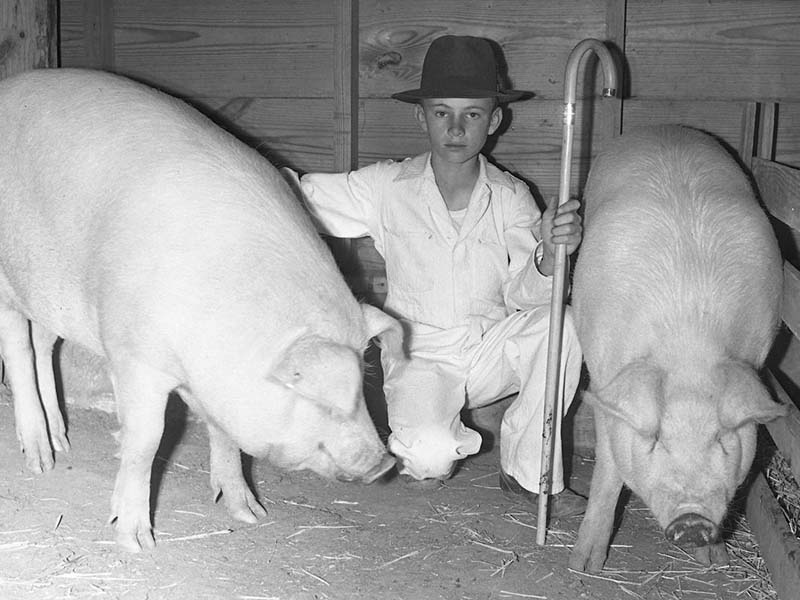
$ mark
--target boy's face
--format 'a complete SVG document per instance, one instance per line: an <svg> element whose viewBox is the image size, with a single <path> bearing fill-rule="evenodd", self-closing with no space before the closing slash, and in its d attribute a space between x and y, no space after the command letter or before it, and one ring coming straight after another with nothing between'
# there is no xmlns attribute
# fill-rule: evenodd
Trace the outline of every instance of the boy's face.
<svg viewBox="0 0 800 600"><path fill-rule="evenodd" d="M485 144L487 137L496 131L502 121L502 111L493 98L448 98L444 99L425 99L415 106L415 115L422 128L428 135L432 153L443 161L453 163L463 163L475 158L480 152Z"/></svg>

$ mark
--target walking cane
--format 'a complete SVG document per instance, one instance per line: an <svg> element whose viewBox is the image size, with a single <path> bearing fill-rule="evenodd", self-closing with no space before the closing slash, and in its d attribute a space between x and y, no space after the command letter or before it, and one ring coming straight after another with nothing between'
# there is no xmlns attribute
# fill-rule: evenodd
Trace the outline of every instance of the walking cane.
<svg viewBox="0 0 800 600"><path fill-rule="evenodd" d="M550 313L545 391L545 404L543 426L537 530L537 545L545 544L547 507L552 480L553 428L556 407L563 404L563 390L560 381L560 366L564 313L564 299L566 283L566 246L557 243L555 258ZM570 176L578 68L583 57L593 51L600 60L604 73L603 97L611 97L616 95L617 80L614 62L610 51L597 39L585 39L577 44L570 53L565 70L565 97L561 162L561 172L558 205L564 204L569 198Z"/></svg>

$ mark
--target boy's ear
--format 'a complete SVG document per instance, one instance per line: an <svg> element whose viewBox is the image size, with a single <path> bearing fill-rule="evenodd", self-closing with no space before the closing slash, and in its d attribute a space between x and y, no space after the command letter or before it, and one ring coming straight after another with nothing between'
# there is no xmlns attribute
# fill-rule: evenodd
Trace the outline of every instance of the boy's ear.
<svg viewBox="0 0 800 600"><path fill-rule="evenodd" d="M492 112L490 119L490 127L487 135L492 135L497 130L500 125L502 121L503 115L502 107L497 105Z"/></svg>
<svg viewBox="0 0 800 600"><path fill-rule="evenodd" d="M421 102L419 102L414 105L414 111L415 117L423 131L427 133L428 129L427 126L427 122L425 118L425 112Z"/></svg>

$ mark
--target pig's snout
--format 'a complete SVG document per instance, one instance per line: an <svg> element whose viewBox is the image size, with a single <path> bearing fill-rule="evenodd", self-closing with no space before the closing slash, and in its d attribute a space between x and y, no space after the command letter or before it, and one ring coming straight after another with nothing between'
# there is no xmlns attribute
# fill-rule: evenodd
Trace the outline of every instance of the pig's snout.
<svg viewBox="0 0 800 600"><path fill-rule="evenodd" d="M347 473L341 472L336 475L336 479L343 482L360 482L368 484L371 483L385 474L395 465L395 458L387 453L382 458L376 465L363 475L354 475Z"/></svg>
<svg viewBox="0 0 800 600"><path fill-rule="evenodd" d="M693 548L712 544L717 541L719 530L716 524L704 517L695 513L686 513L674 519L666 529L665 534L667 540L682 548Z"/></svg>

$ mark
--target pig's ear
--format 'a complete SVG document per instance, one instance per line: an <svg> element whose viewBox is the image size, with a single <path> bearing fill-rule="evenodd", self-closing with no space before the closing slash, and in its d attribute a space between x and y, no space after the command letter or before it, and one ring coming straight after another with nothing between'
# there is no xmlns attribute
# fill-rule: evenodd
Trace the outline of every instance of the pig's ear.
<svg viewBox="0 0 800 600"><path fill-rule="evenodd" d="M607 386L585 396L589 404L613 417L623 420L640 434L646 437L656 436L660 426L659 399L663 394L663 372L653 365L643 362L634 362L624 367Z"/></svg>
<svg viewBox="0 0 800 600"><path fill-rule="evenodd" d="M356 409L361 390L361 380L360 361L351 349L317 336L307 335L296 339L285 351L282 358L269 373L268 379L293 391L315 402L328 410L334 407L348 414Z"/></svg>
<svg viewBox="0 0 800 600"><path fill-rule="evenodd" d="M398 321L372 305L366 304L361 304L362 312L366 322L368 339L377 338L382 351L395 363L404 362L406 358L405 350L403 345L404 341L403 329Z"/></svg>
<svg viewBox="0 0 800 600"><path fill-rule="evenodd" d="M737 361L723 361L717 368L717 374L719 381L718 408L721 427L728 429L736 429L750 422L764 423L786 415L787 411L785 406L774 401L772 397L752 367L745 363Z"/></svg>

